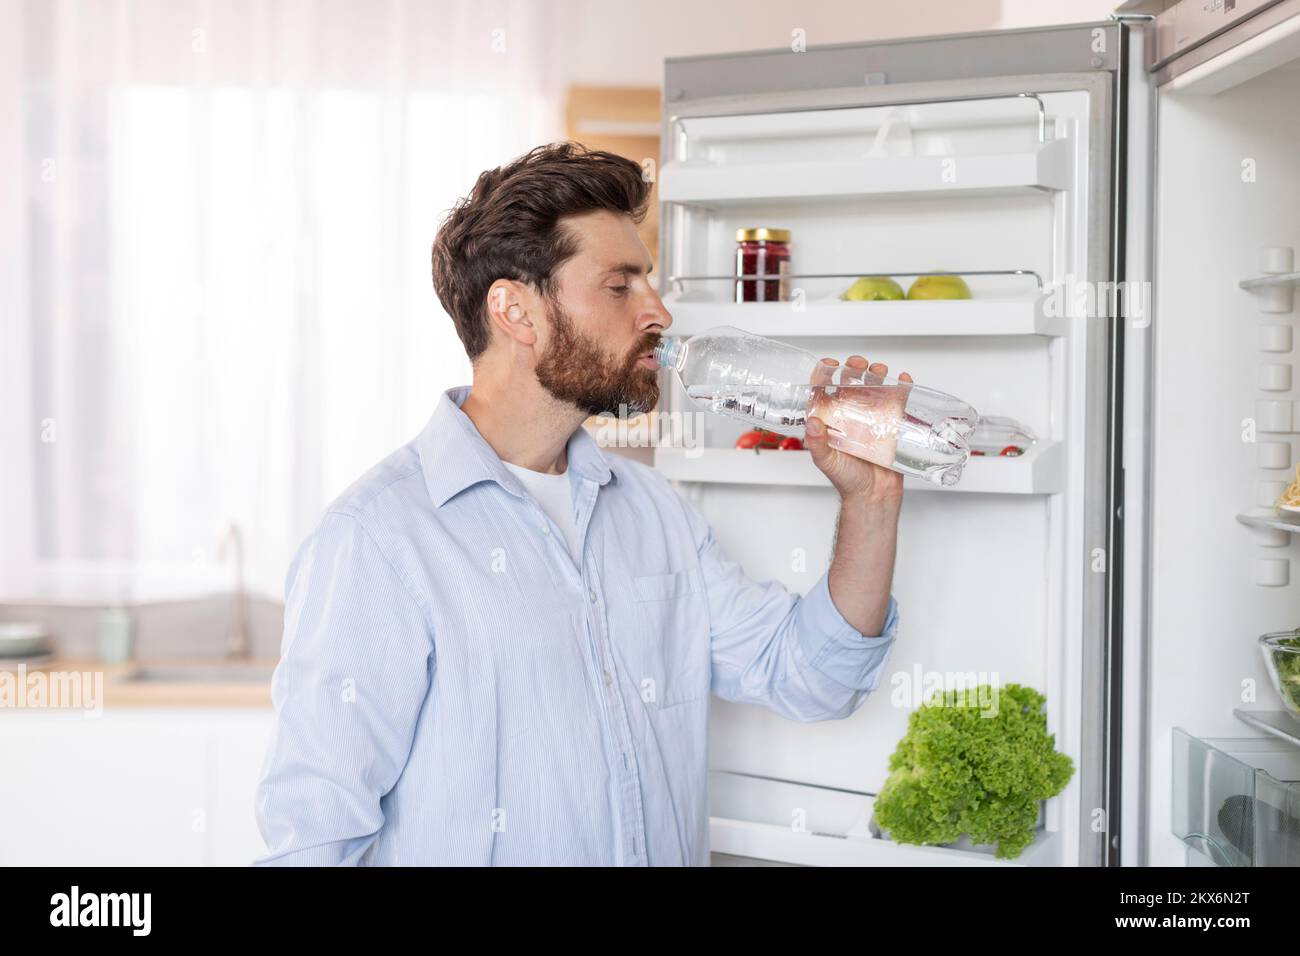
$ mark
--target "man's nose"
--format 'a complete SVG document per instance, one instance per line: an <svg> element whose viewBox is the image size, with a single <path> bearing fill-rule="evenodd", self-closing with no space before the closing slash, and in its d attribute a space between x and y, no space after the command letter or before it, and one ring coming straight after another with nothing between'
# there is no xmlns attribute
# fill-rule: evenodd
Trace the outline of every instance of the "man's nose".
<svg viewBox="0 0 1300 956"><path fill-rule="evenodd" d="M670 328L673 320L671 314L667 309L658 293L652 291L652 303L642 318L643 330L647 330L657 326L662 330Z"/></svg>

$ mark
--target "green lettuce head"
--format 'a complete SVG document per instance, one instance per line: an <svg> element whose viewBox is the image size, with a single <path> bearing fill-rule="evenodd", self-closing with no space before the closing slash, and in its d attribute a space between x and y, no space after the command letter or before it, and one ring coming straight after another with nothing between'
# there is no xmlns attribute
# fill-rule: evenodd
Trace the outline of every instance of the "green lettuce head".
<svg viewBox="0 0 1300 956"><path fill-rule="evenodd" d="M936 692L925 705L909 715L908 729L889 761L890 774L873 804L876 821L895 842L918 844L950 843L967 833L974 844L997 843L996 858L1015 858L1032 842L1040 802L1063 791L1075 771L1070 756L1055 752L1054 737L1046 731L1045 697L1033 689L1016 684L994 687L986 684L973 688Z"/></svg>

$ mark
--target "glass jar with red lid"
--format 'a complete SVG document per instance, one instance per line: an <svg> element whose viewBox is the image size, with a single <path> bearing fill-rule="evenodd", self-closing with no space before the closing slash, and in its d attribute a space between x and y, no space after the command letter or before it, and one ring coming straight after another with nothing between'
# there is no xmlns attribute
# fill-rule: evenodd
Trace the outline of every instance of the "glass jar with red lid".
<svg viewBox="0 0 1300 956"><path fill-rule="evenodd" d="M736 265L735 302L789 301L789 287L785 276L789 273L790 246L791 230L771 228L739 228L736 233ZM770 276L778 278L742 280L746 276Z"/></svg>

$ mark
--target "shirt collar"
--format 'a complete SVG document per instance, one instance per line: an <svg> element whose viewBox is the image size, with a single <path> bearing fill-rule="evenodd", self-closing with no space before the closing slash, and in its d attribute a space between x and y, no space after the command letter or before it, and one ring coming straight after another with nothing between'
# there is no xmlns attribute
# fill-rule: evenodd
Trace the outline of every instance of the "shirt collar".
<svg viewBox="0 0 1300 956"><path fill-rule="evenodd" d="M503 463L493 448L483 437L461 407L470 390L470 386L456 386L444 392L429 421L416 440L426 486L435 507L439 507L466 488L483 481L495 481L507 491L519 497L525 494L522 483ZM579 426L567 442L568 470L603 486L615 477L597 443L584 427Z"/></svg>

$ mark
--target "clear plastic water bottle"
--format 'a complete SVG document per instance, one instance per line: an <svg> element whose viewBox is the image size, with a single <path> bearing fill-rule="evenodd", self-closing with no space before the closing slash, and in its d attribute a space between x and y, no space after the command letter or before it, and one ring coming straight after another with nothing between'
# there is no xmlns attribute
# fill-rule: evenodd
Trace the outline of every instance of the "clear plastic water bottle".
<svg viewBox="0 0 1300 956"><path fill-rule="evenodd" d="M974 408L953 396L926 387L881 376L866 369L827 366L805 349L722 325L688 338L664 337L654 353L659 366L675 370L689 398L708 410L786 435L802 437L808 416L816 416L826 424L830 447L894 470L947 487L957 483L969 454L968 439L979 416Z"/></svg>

